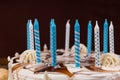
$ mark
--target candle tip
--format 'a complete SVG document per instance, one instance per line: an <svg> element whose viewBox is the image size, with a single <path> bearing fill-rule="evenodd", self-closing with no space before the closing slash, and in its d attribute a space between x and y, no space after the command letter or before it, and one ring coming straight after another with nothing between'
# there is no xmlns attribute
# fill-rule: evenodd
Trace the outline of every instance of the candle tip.
<svg viewBox="0 0 120 80"><path fill-rule="evenodd" d="M38 22L37 18L35 18L34 22Z"/></svg>
<svg viewBox="0 0 120 80"><path fill-rule="evenodd" d="M29 18L27 22L31 21L29 20Z"/></svg>
<svg viewBox="0 0 120 80"><path fill-rule="evenodd" d="M33 24L35 29L39 29L38 25L39 26L38 20L35 18L34 23L35 24Z"/></svg>
<svg viewBox="0 0 120 80"><path fill-rule="evenodd" d="M31 18L29 21L30 25L32 22Z"/></svg>
<svg viewBox="0 0 120 80"><path fill-rule="evenodd" d="M78 19L76 19L74 27L76 27L74 28L79 30L80 26L79 21L78 23Z"/></svg>
<svg viewBox="0 0 120 80"><path fill-rule="evenodd" d="M78 19L76 19L76 23L78 23Z"/></svg>
<svg viewBox="0 0 120 80"><path fill-rule="evenodd" d="M78 24L79 24L79 22L77 18L75 23Z"/></svg>
<svg viewBox="0 0 120 80"><path fill-rule="evenodd" d="M30 21L29 19L27 22L27 27L29 27Z"/></svg>
<svg viewBox="0 0 120 80"><path fill-rule="evenodd" d="M95 28L99 28L98 23L98 21L96 21Z"/></svg>
<svg viewBox="0 0 120 80"><path fill-rule="evenodd" d="M105 19L105 22L107 22L107 19Z"/></svg>
<svg viewBox="0 0 120 80"><path fill-rule="evenodd" d="M68 24L70 21L70 19L68 19L67 22Z"/></svg>
<svg viewBox="0 0 120 80"><path fill-rule="evenodd" d="M113 23L114 22L110 21L110 24L113 25Z"/></svg>
<svg viewBox="0 0 120 80"><path fill-rule="evenodd" d="M114 22L110 21L110 28L113 28L113 23Z"/></svg>
<svg viewBox="0 0 120 80"><path fill-rule="evenodd" d="M56 26L55 23L54 19L52 18L50 22L50 27L52 25Z"/></svg>
<svg viewBox="0 0 120 80"><path fill-rule="evenodd" d="M66 25L66 26L70 26L70 19L68 19Z"/></svg>
<svg viewBox="0 0 120 80"><path fill-rule="evenodd" d="M96 24L98 24L98 21L96 21Z"/></svg>
<svg viewBox="0 0 120 80"><path fill-rule="evenodd" d="M89 23L91 23L91 20L89 20Z"/></svg>
<svg viewBox="0 0 120 80"><path fill-rule="evenodd" d="M107 20L106 18L104 24L108 24Z"/></svg>
<svg viewBox="0 0 120 80"><path fill-rule="evenodd" d="M53 19L52 17L51 22L54 22L54 18Z"/></svg>
<svg viewBox="0 0 120 80"><path fill-rule="evenodd" d="M89 20L88 25L91 25L91 20Z"/></svg>

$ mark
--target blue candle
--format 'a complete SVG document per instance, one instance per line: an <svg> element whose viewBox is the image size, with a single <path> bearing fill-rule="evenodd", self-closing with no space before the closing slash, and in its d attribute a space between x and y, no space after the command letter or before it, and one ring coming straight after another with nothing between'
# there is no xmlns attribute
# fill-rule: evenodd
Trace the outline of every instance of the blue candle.
<svg viewBox="0 0 120 80"><path fill-rule="evenodd" d="M33 29L33 25L31 20L28 20L27 25L27 49L29 50L30 49L34 50L34 40Z"/></svg>
<svg viewBox="0 0 120 80"><path fill-rule="evenodd" d="M50 65L55 66L56 66L56 25L53 18L52 20L51 18L50 27L50 50L51 52L52 64Z"/></svg>
<svg viewBox="0 0 120 80"><path fill-rule="evenodd" d="M31 49L30 48L30 31L29 27L30 23L30 20L28 20L27 25L27 50Z"/></svg>
<svg viewBox="0 0 120 80"><path fill-rule="evenodd" d="M74 30L74 39L75 43L74 41L75 49L75 66L76 68L80 68L80 26L78 21L77 18L75 23Z"/></svg>
<svg viewBox="0 0 120 80"><path fill-rule="evenodd" d="M35 39L35 44L36 56L36 60L37 64L41 63L40 50L40 44L39 31L39 24L37 19L35 19L34 24L34 33L35 37L34 35Z"/></svg>
<svg viewBox="0 0 120 80"><path fill-rule="evenodd" d="M104 24L104 29L103 42L103 51L104 53L108 53L108 23L106 18Z"/></svg>
<svg viewBox="0 0 120 80"><path fill-rule="evenodd" d="M88 50L88 54L89 56L91 52L92 42L92 25L90 20L88 24L88 28L87 41L87 46Z"/></svg>

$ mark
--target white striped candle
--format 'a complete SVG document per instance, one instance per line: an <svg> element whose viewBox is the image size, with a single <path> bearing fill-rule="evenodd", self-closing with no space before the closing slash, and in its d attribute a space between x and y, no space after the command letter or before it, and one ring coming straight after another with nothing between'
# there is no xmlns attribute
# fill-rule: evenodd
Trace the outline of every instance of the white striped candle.
<svg viewBox="0 0 120 80"><path fill-rule="evenodd" d="M95 45L94 43L95 47L95 65L96 67L100 67L100 35L98 23L96 20L96 24L94 30L94 39Z"/></svg>
<svg viewBox="0 0 120 80"><path fill-rule="evenodd" d="M30 22L30 49L34 50L34 38L33 29L33 25L31 19Z"/></svg>
<svg viewBox="0 0 120 80"><path fill-rule="evenodd" d="M110 53L114 53L114 29L112 21L110 22L109 31L109 45Z"/></svg>

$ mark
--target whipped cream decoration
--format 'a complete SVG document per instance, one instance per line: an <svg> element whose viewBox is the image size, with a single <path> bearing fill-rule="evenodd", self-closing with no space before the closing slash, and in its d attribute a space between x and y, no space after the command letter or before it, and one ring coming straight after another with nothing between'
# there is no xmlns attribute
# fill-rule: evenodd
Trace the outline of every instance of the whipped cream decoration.
<svg viewBox="0 0 120 80"><path fill-rule="evenodd" d="M68 20L66 24L66 30L65 43L65 51L68 51L69 50L69 46L70 34L70 22L69 24L70 20Z"/></svg>
<svg viewBox="0 0 120 80"><path fill-rule="evenodd" d="M36 59L36 55L35 57L36 51L34 50L27 50L23 52L20 56L20 62L23 63L34 63Z"/></svg>
<svg viewBox="0 0 120 80"><path fill-rule="evenodd" d="M80 44L79 46L80 42L80 26L78 20L76 20L74 28L74 37L75 43L74 41L75 47L75 66L79 68L80 66Z"/></svg>
<svg viewBox="0 0 120 80"><path fill-rule="evenodd" d="M105 67L109 68L113 68L119 66L120 66L120 61L119 56L113 53L108 53L106 54L102 54L100 61L100 62L105 69ZM119 69L120 69L120 68L119 67Z"/></svg>
<svg viewBox="0 0 120 80"><path fill-rule="evenodd" d="M109 45L110 53L114 53L114 29L112 21L110 22L109 33L109 44L110 46Z"/></svg>
<svg viewBox="0 0 120 80"><path fill-rule="evenodd" d="M95 47L95 65L96 67L100 67L100 41L99 37L100 39L100 35L98 23L96 20L96 24L94 30L94 35Z"/></svg>

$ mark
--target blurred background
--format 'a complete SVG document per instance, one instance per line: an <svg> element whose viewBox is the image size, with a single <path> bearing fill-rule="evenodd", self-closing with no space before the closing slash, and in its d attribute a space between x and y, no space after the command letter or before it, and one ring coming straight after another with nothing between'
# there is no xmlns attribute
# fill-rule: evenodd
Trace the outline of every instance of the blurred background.
<svg viewBox="0 0 120 80"><path fill-rule="evenodd" d="M114 28L115 34L115 53L120 54L120 9L119 10L120 5L120 1L118 0L62 0L64 1L58 0L37 0L23 0L25 1L19 0L9 0L7 1L3 0L1 1L0 2L0 58L7 58L7 56L12 56L16 53L14 52L22 53L25 49L26 51L26 24L28 19L32 19L33 23L35 18L36 18L39 20L40 28L40 32L41 46L42 46L46 43L48 46L49 48L49 27L50 19L53 18L54 18L57 26L57 48L64 48L65 42L65 28L66 22L69 18L70 20L71 25L70 42L70 47L72 46L74 42L73 29L75 21L75 19L79 19L79 21L81 28L81 43L85 44L86 46L87 40L87 25L89 20L91 20L94 28L95 22L97 19L100 27L100 31L101 39L100 38L101 44L101 52L103 49L103 24L105 19L108 19L108 22L113 21ZM94 50L94 42L92 45L92 50Z"/></svg>

